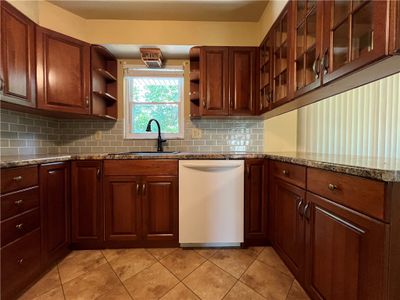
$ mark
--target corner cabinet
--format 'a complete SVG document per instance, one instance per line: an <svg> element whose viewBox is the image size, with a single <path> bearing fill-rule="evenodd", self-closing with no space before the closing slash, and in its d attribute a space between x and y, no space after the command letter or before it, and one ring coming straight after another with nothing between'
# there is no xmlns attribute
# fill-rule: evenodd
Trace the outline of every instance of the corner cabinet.
<svg viewBox="0 0 400 300"><path fill-rule="evenodd" d="M36 107L35 56L35 24L28 18L17 10L11 5L5 1L1 1L1 24L0 77L0 92L1 100L15 104L33 107Z"/></svg>
<svg viewBox="0 0 400 300"><path fill-rule="evenodd" d="M49 265L61 258L69 251L70 237L70 200L69 198L70 184L69 162L62 162L58 163L45 164L40 166L40 181L42 228L42 248L43 260L45 264Z"/></svg>
<svg viewBox="0 0 400 300"><path fill-rule="evenodd" d="M90 114L90 96L91 92L90 85L90 45L84 42L56 32L37 26L36 29L36 47L37 77L37 105L38 109L69 113Z"/></svg>
<svg viewBox="0 0 400 300"><path fill-rule="evenodd" d="M381 299L385 289L384 279L385 275L385 224L321 197L307 192L307 199L309 207L305 214L307 231L306 244L306 258L307 262L306 277L306 287L313 299Z"/></svg>
<svg viewBox="0 0 400 300"><path fill-rule="evenodd" d="M379 59L387 54L387 38L388 12L387 7L389 1L381 1L377 0L363 1L350 0L348 1L324 1L324 24L325 24L323 33L324 43L321 65L321 70L324 84L349 73Z"/></svg>
<svg viewBox="0 0 400 300"><path fill-rule="evenodd" d="M71 165L71 241L74 248L91 247L100 246L104 239L104 228L103 215L104 209L102 199L102 161L73 161Z"/></svg>
<svg viewBox="0 0 400 300"><path fill-rule="evenodd" d="M268 229L267 225L268 220L267 213L267 195L268 185L267 166L268 162L263 159L247 159L245 162L245 183L244 212L245 216L244 218L245 230L244 237L246 246L255 245L265 245L268 240Z"/></svg>

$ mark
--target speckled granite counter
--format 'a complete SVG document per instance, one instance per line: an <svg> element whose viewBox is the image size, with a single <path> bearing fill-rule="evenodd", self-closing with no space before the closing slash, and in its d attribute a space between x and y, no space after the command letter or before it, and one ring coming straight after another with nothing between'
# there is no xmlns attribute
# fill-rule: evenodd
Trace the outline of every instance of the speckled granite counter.
<svg viewBox="0 0 400 300"><path fill-rule="evenodd" d="M79 160L128 159L224 159L266 158L268 158L285 162L323 169L342 173L385 181L390 182L400 182L400 159L378 159L353 156L324 155L320 154L291 152L267 153L222 152L220 153L194 153L180 152L178 153L171 153L159 154L155 153L147 154L60 154L38 155L5 156L1 157L0 167L3 168L39 164L72 160Z"/></svg>

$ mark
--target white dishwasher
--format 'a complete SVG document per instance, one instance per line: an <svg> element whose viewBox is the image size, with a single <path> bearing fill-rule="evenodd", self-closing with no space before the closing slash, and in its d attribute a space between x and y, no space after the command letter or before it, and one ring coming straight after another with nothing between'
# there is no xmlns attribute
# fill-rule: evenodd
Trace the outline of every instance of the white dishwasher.
<svg viewBox="0 0 400 300"><path fill-rule="evenodd" d="M244 240L244 160L181 160L179 163L179 241L182 247L208 247L239 246Z"/></svg>

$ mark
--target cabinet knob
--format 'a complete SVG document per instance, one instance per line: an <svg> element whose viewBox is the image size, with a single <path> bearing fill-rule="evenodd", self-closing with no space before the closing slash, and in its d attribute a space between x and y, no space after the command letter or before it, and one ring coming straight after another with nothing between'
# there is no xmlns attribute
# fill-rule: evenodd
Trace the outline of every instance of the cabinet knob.
<svg viewBox="0 0 400 300"><path fill-rule="evenodd" d="M282 173L284 176L288 176L289 175L289 171L287 170L283 170Z"/></svg>
<svg viewBox="0 0 400 300"><path fill-rule="evenodd" d="M0 78L0 91L3 91L4 89L4 82L3 78Z"/></svg>
<svg viewBox="0 0 400 300"><path fill-rule="evenodd" d="M328 184L328 189L332 191L338 190L336 189L338 188L337 185L333 184Z"/></svg>
<svg viewBox="0 0 400 300"><path fill-rule="evenodd" d="M14 201L14 204L17 206L21 206L23 204L23 200L21 199L19 200Z"/></svg>
<svg viewBox="0 0 400 300"><path fill-rule="evenodd" d="M100 174L101 174L100 168L98 168L96 174L97 178L100 178Z"/></svg>
<svg viewBox="0 0 400 300"><path fill-rule="evenodd" d="M206 108L206 104L204 100L203 101L203 108Z"/></svg>
<svg viewBox="0 0 400 300"><path fill-rule="evenodd" d="M22 265L22 264L24 260L23 258L19 258L21 259L17 259L17 263L20 265Z"/></svg>
<svg viewBox="0 0 400 300"><path fill-rule="evenodd" d="M23 177L21 176L16 176L12 178L14 179L12 180L17 181L21 181Z"/></svg>
<svg viewBox="0 0 400 300"><path fill-rule="evenodd" d="M85 98L85 103L88 108L89 106L89 98L87 95Z"/></svg>
<svg viewBox="0 0 400 300"><path fill-rule="evenodd" d="M21 232L24 228L23 227L23 223L19 223L21 224L18 224L15 226L17 230L21 230Z"/></svg>

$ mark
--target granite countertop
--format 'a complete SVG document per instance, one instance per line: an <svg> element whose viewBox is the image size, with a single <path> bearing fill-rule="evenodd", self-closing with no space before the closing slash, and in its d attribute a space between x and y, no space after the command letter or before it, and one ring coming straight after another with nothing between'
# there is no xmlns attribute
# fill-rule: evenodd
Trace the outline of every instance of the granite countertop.
<svg viewBox="0 0 400 300"><path fill-rule="evenodd" d="M156 153L144 154L139 153L131 154L63 154L31 155L1 156L0 168L31 165L72 160L85 160L89 159L93 160L114 159L218 159L234 159L257 158L268 158L285 162L323 169L342 173L352 175L390 182L400 182L400 159L392 159L370 158L356 156L338 155L327 155L311 153L291 152L262 152L258 153L244 152L228 152L206 153L179 152L160 154Z"/></svg>

